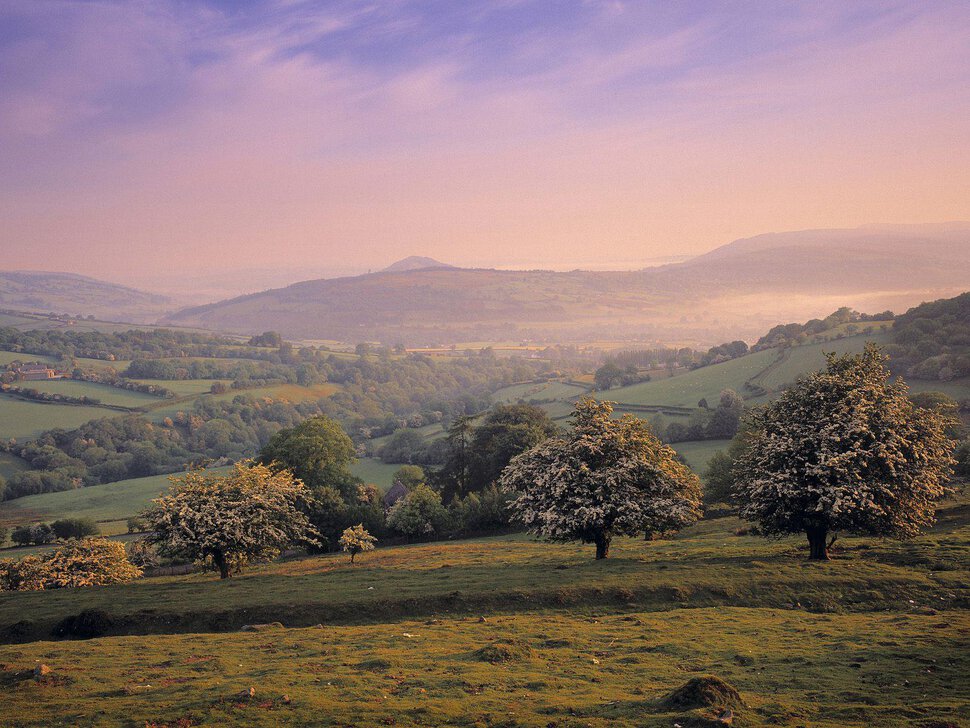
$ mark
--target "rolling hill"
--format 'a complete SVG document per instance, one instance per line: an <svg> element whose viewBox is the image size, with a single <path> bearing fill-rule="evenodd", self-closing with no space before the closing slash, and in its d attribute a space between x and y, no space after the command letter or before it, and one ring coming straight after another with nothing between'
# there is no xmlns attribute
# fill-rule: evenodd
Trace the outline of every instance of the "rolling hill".
<svg viewBox="0 0 970 728"><path fill-rule="evenodd" d="M400 272L432 268L440 268L451 269L455 267L451 265L441 262L429 257L421 256L409 256L394 263L383 269L383 272Z"/></svg>
<svg viewBox="0 0 970 728"><path fill-rule="evenodd" d="M686 262L635 271L616 272L429 268L389 270L360 276L306 281L285 287L182 310L165 318L163 322L244 333L273 329L293 338L421 344L515 338L545 341L594 341L640 338L714 343L727 337L755 336L777 320L803 319L825 314L844 304L866 311L905 308L925 300L954 294L970 287L970 224L956 223L944 225L874 226L848 230L822 230L764 235L734 242Z"/></svg>
<svg viewBox="0 0 970 728"><path fill-rule="evenodd" d="M0 308L88 316L100 319L118 320L135 323L150 323L164 313L173 309L177 304L168 297L84 276L69 273L34 271L0 271Z"/></svg>

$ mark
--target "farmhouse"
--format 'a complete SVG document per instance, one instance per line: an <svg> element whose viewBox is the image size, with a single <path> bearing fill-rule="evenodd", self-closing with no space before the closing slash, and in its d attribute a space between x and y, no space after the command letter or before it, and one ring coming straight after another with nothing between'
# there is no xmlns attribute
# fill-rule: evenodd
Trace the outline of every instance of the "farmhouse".
<svg viewBox="0 0 970 728"><path fill-rule="evenodd" d="M31 381L54 379L62 378L63 374L59 373L55 370L45 365L39 365L34 364L21 367L17 372L20 378L24 380Z"/></svg>

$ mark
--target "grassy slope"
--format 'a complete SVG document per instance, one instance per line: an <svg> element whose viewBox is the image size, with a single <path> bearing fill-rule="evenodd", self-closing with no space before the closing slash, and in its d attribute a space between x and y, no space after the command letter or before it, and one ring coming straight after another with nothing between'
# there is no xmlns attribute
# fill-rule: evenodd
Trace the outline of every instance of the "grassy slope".
<svg viewBox="0 0 970 728"><path fill-rule="evenodd" d="M726 450L731 440L711 440L709 441L692 441L675 443L671 446L686 459L690 468L699 474L704 472L710 459L719 450Z"/></svg>
<svg viewBox="0 0 970 728"><path fill-rule="evenodd" d="M745 382L768 367L777 357L777 351L767 350L719 364L701 368L676 376L615 389L600 393L599 397L624 404L681 406L695 408L700 398L705 398L714 406L722 389L731 388L740 392Z"/></svg>
<svg viewBox="0 0 970 728"><path fill-rule="evenodd" d="M116 416L123 413L93 406L79 406L25 401L9 395L0 395L0 439L15 438L19 440L31 439L47 429L58 428L71 429L93 419Z"/></svg>
<svg viewBox="0 0 970 728"><path fill-rule="evenodd" d="M111 535L124 532L124 521L146 507L152 500L171 486L168 474L125 480L107 484L54 493L46 493L24 497L0 503L0 523L14 524L29 521L51 521L65 517L89 517L102 524L102 532ZM213 473L224 473L229 468L212 468Z"/></svg>
<svg viewBox="0 0 970 728"><path fill-rule="evenodd" d="M399 464L386 464L375 458L360 458L357 463L350 467L350 471L356 476L368 483L376 485L383 490L389 489L392 483L392 477L395 471L403 466Z"/></svg>
<svg viewBox="0 0 970 728"><path fill-rule="evenodd" d="M517 403L520 399L525 401L536 400L566 400L583 395L587 390L581 387L561 382L546 382L544 383L529 383L513 385L499 390L493 393L492 397L495 402L504 403Z"/></svg>
<svg viewBox="0 0 970 728"><path fill-rule="evenodd" d="M902 726L929 719L970 720L968 629L970 530L966 500L946 512L940 528L907 544L848 538L837 560L823 564L804 563L800 540L773 542L732 535L734 519L706 522L672 541L621 540L608 562L593 562L589 546L545 544L518 536L381 549L351 568L345 556L325 556L258 567L225 583L207 575L155 578L125 586L0 596L0 626L27 619L24 629L41 633L62 616L93 606L109 611L132 636L59 643L42 642L0 646L6 722L10 725L50 725L54 716L70 725L139 725L190 718L194 725L379 725L475 725L642 726L699 725L697 712L665 709L655 701L694 675L714 673L738 686L747 705L737 710L739 725ZM475 652L492 643L511 644L519 653L500 665L481 662ZM207 635L273 619L307 628ZM37 660L54 668L49 684L24 678ZM254 685L256 699L236 702L231 696Z"/></svg>
<svg viewBox="0 0 970 728"><path fill-rule="evenodd" d="M50 726L54 717L73 726L228 725L348 726L359 725L557 726L572 727L703 725L700 711L667 709L658 701L693 676L714 673L738 687L747 706L735 709L737 726L810 725L825 728L852 726L906 726L933 718L969 719L968 652L952 650L967 637L953 619L909 614L823 615L779 610L718 608L583 616L564 614L527 614L479 620L446 618L430 625L423 621L352 627L329 626L228 635L185 635L95 639L87 642L43 642L0 649L8 726ZM481 660L476 652L485 646L512 643L523 656L498 665ZM50 684L38 683L17 673L41 662L53 668ZM233 697L254 686L252 701Z"/></svg>
<svg viewBox="0 0 970 728"><path fill-rule="evenodd" d="M75 397L85 396L98 399L104 404L132 408L136 408L156 403L162 400L158 397L144 393L132 391L97 383L66 379L57 379L44 381L22 382L20 386L44 392Z"/></svg>

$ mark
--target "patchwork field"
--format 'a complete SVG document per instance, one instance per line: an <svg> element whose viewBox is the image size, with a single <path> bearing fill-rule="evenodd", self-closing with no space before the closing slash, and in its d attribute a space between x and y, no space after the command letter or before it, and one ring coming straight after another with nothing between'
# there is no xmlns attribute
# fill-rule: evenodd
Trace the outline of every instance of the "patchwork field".
<svg viewBox="0 0 970 728"><path fill-rule="evenodd" d="M733 534L739 523L730 517L706 522L669 541L620 540L610 560L595 562L589 546L548 544L517 536L379 549L352 566L342 554L257 566L226 582L207 574L146 579L125 586L0 595L0 623L5 641L42 640L62 618L90 607L108 612L107 636L84 642L36 642L0 646L6 726L50 725L55 719L69 725L314 725L701 726L725 708L665 700L691 678L714 675L739 689L740 700L728 702L738 726L907 726L947 720L958 726L970 719L970 611L970 513L964 498L948 505L936 530L905 544L846 538L831 563L806 563L800 538L774 542ZM278 621L287 626L251 633L234 631L248 623ZM52 670L39 681L30 672L39 662Z"/></svg>
<svg viewBox="0 0 970 728"><path fill-rule="evenodd" d="M500 403L515 403L521 400L529 401L536 400L566 400L582 396L588 389L563 382L554 381L552 382L530 383L513 385L496 391L492 396L493 400Z"/></svg>

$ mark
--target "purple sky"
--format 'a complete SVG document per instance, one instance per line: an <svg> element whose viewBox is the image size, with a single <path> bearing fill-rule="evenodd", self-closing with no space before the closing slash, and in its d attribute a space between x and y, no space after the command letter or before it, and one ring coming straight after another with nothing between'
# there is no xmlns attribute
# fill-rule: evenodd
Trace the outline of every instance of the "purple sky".
<svg viewBox="0 0 970 728"><path fill-rule="evenodd" d="M639 2L580 0L269 2L0 1L0 246L3 268L67 270L133 283L179 270L274 269L304 272L375 267L417 253L464 265L551 267L634 267L653 257L702 252L739 237L775 230L970 219L970 2Z"/></svg>

